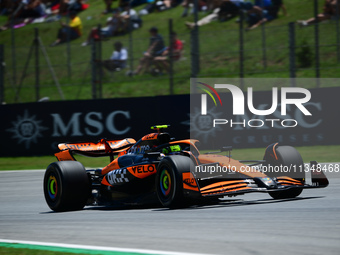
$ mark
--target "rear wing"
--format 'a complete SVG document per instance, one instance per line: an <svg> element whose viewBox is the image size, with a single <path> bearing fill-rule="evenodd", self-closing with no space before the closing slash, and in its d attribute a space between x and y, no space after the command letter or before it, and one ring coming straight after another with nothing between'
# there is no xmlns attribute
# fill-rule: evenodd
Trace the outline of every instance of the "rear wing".
<svg viewBox="0 0 340 255"><path fill-rule="evenodd" d="M58 145L60 152L54 154L59 161L71 160L75 160L72 154L76 154L91 157L99 157L108 156L112 157L119 154L124 152L136 143L135 139L129 138L121 140L111 140L109 141L105 139L101 139L98 143L87 142L79 143L62 143Z"/></svg>

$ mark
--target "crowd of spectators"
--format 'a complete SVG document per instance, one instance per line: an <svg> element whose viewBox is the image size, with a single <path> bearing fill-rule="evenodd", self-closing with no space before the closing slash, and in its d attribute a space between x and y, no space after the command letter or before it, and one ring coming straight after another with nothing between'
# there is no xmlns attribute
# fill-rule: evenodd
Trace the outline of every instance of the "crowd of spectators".
<svg viewBox="0 0 340 255"><path fill-rule="evenodd" d="M15 28L19 28L33 22L34 23L54 21L59 20L61 16L59 15L66 15L67 13L74 12L78 13L88 8L89 4L84 3L83 0L2 0L0 3L0 14L4 15L8 15L8 22L1 26L0 31L6 30L11 27Z"/></svg>
<svg viewBox="0 0 340 255"><path fill-rule="evenodd" d="M82 46L88 45L95 40L121 35L142 27L143 23L141 17L150 13L163 11L180 6L183 10L180 16L184 18L195 12L195 8L203 13L197 23L183 21L190 30L197 25L202 26L215 21L224 22L242 14L243 19L247 24L247 30L255 29L262 24L277 19L281 10L283 15L288 16L284 0L197 0L197 7L192 0L104 0L105 9L99 11L104 15L108 15L106 22L102 27L93 27L87 34ZM59 21L61 26L57 33L57 38L50 46L55 46L70 40L75 40L83 35L83 24L78 14L90 7L87 0L0 0L0 15L8 15L8 21L1 27L0 32L11 27L17 28L41 19L48 21L59 20L61 16L67 17L67 23ZM159 33L157 27L153 27L149 30L150 34L149 46L143 54L136 69L130 73L136 75L149 70L151 65L155 66L161 72L169 72L169 58L175 61L180 58L183 48L183 42L177 38L176 32L171 33L172 43L167 47L162 37ZM128 54L121 42L117 41L114 44L114 51L110 59L102 63L107 70L119 70L126 67ZM329 19L336 15L339 0L325 0L322 13L318 14L317 18L313 17L309 19L296 21L302 26L307 26L311 24ZM141 5L145 5L137 12L134 7ZM60 17L56 19L51 17Z"/></svg>
<svg viewBox="0 0 340 255"><path fill-rule="evenodd" d="M0 31L8 30L6 29L11 28L19 28L24 26L30 23L36 23L56 21L70 13L78 13L88 8L89 4L84 3L83 0L1 0L0 13L3 15L8 15L8 20L2 27L1 25Z"/></svg>
<svg viewBox="0 0 340 255"><path fill-rule="evenodd" d="M112 16L107 19L106 26L102 27L99 32L98 27L92 28L85 42L80 45L85 46L90 44L92 40L99 40L103 38L111 37L124 34L134 29L140 28L142 25L142 21L135 10L131 8L131 6L125 3L122 7L123 13L118 9L114 10Z"/></svg>
<svg viewBox="0 0 340 255"><path fill-rule="evenodd" d="M45 6L41 0L32 0L12 1L8 1L6 6L5 3L1 11L4 14L8 14L9 17L7 22L0 28L0 31L6 30L11 26L17 28L25 25L31 22L33 19L42 17L45 13Z"/></svg>
<svg viewBox="0 0 340 255"><path fill-rule="evenodd" d="M122 34L130 29L141 27L142 21L141 16L149 14L156 11L162 11L182 5L183 11L181 16L186 17L194 12L195 7L194 0L103 0L105 5L105 9L102 14L111 14L112 16L108 18L106 26L99 31L94 28L90 31L86 40L83 45L89 44L91 38L97 39L101 35L107 37ZM282 8L283 15L287 15L287 11L283 0L197 0L198 6L198 11L206 12L206 15L198 21L197 25L201 26L217 20L222 22L233 18L243 12L245 20L248 25L247 30L253 29L264 23L277 19ZM41 18L51 21L55 20L49 15L64 15L71 12L79 13L90 6L83 0L0 0L0 14L8 15L8 21L0 28L0 32L11 27L18 28ZM323 12L318 15L317 21L321 21L329 19L336 14L336 7L338 0L325 0L324 8ZM309 19L296 21L301 25L306 26L316 22L315 17ZM196 25L192 22L185 22L186 26L191 29ZM132 8L144 4L143 8L137 12ZM132 23L132 27L127 21L130 16ZM125 10L128 6L132 7L128 12ZM112 7L115 2L115 8Z"/></svg>
<svg viewBox="0 0 340 255"><path fill-rule="evenodd" d="M161 74L164 72L169 72L169 61L170 57L174 62L180 59L183 48L183 42L177 38L177 34L173 31L170 36L172 40L170 46L164 46L166 45L163 38L159 33L157 27L153 27L149 29L150 37L149 41L149 45L140 60L136 70L127 72L128 76L137 75L146 72L154 73L154 70L157 70L157 74ZM122 42L118 41L114 43L114 51L110 59L103 61L103 65L107 70L112 71L119 71L125 68L127 65L128 51L123 47ZM152 69L150 68L152 65Z"/></svg>
<svg viewBox="0 0 340 255"><path fill-rule="evenodd" d="M208 1L207 10L212 9L211 13L201 19L197 23L197 25L200 26L204 25L216 20L223 22L228 20L237 16L242 12L245 20L248 25L247 30L253 29L257 27L263 23L271 21L278 18L278 14L281 8L283 11L284 15L287 15L287 11L285 6L282 0L255 0L254 2L250 2L242 0L221 0L217 1L211 0L213 1ZM191 29L196 25L192 22L185 22L186 26Z"/></svg>

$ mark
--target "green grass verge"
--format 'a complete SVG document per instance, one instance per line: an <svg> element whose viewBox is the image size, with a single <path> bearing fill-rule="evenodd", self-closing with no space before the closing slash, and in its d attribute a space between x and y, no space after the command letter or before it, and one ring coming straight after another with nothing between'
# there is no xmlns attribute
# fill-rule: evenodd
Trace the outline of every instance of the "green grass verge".
<svg viewBox="0 0 340 255"><path fill-rule="evenodd" d="M0 247L0 255L74 255L74 253L66 253L62 251L58 252L54 251L38 250L28 249L16 248L12 248ZM80 254L79 252L78 254Z"/></svg>
<svg viewBox="0 0 340 255"><path fill-rule="evenodd" d="M53 156L40 156L38 157L6 157L0 158L0 170L19 170L40 169L46 169L49 164L58 160ZM82 163L86 167L96 168L103 167L109 164L109 157L92 158L80 156L75 158Z"/></svg>
<svg viewBox="0 0 340 255"><path fill-rule="evenodd" d="M149 255L146 253L138 252L120 251L97 250L89 249L75 248L59 247L55 246L35 245L30 244L12 243L0 243L0 254L20 255L68 255L81 254L86 255L84 254L90 255L88 254L95 255Z"/></svg>
<svg viewBox="0 0 340 255"><path fill-rule="evenodd" d="M340 162L340 145L333 145L331 146L313 146L295 147L299 152L306 163L312 161L316 161L320 163L325 162ZM234 159L243 160L249 159L250 160L255 160L262 159L266 148L253 148L251 149L237 149L233 150L231 154Z"/></svg>
<svg viewBox="0 0 340 255"><path fill-rule="evenodd" d="M48 165L57 159L53 156L43 156L39 157L6 157L0 158L0 170L17 170L40 169L45 169ZM295 147L300 153L305 163L315 160L319 162L340 162L340 145L334 145L330 146L317 146ZM232 152L232 156L234 159L243 160L249 159L250 160L257 160L262 159L264 154L265 148L254 148L250 149L234 149ZM77 159L79 161L86 167L93 168L100 168L106 166L109 162L109 158L93 158L78 156Z"/></svg>

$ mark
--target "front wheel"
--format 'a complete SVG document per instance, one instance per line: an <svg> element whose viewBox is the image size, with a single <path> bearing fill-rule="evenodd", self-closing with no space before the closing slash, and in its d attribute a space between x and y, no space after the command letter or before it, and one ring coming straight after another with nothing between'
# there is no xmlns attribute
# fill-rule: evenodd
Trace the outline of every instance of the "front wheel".
<svg viewBox="0 0 340 255"><path fill-rule="evenodd" d="M156 190L157 196L159 200L164 207L173 208L181 207L185 205L183 194L183 180L182 173L186 172L190 172L190 168L192 163L190 158L183 156L178 156L173 156L165 157L159 164L157 169L156 180Z"/></svg>
<svg viewBox="0 0 340 255"><path fill-rule="evenodd" d="M74 161L61 161L52 163L48 166L45 173L43 185L44 187L44 193L45 199L49 207L53 210L58 212L62 211L66 211L81 210L85 205L90 195L90 182L88 176L84 167L80 162Z"/></svg>
<svg viewBox="0 0 340 255"><path fill-rule="evenodd" d="M278 177L284 175L299 181L304 184L305 178L304 163L300 154L294 147L288 146L279 146L275 149L274 147L275 152L277 156L277 159L270 158L267 154L265 157L266 163L275 166L286 166L292 169L297 169L300 171L293 171L286 173L275 173L277 172L269 173L265 173L271 177ZM277 199L294 198L300 195L303 190L302 188L297 187L290 189L281 191L277 191L269 192L269 194L272 198Z"/></svg>

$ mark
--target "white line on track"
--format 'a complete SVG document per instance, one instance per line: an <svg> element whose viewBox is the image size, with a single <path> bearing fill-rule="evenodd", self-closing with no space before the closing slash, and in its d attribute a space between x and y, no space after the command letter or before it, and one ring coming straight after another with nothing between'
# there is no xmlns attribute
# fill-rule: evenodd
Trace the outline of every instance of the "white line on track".
<svg viewBox="0 0 340 255"><path fill-rule="evenodd" d="M0 243L17 244L21 244L43 246L56 247L60 248L79 249L89 250L106 251L115 252L130 253L134 253L160 255L209 255L207 254L197 253L175 252L155 250L144 249L126 248L113 247L97 246L84 245L68 244L60 243L42 242L28 241L4 239L0 239Z"/></svg>

